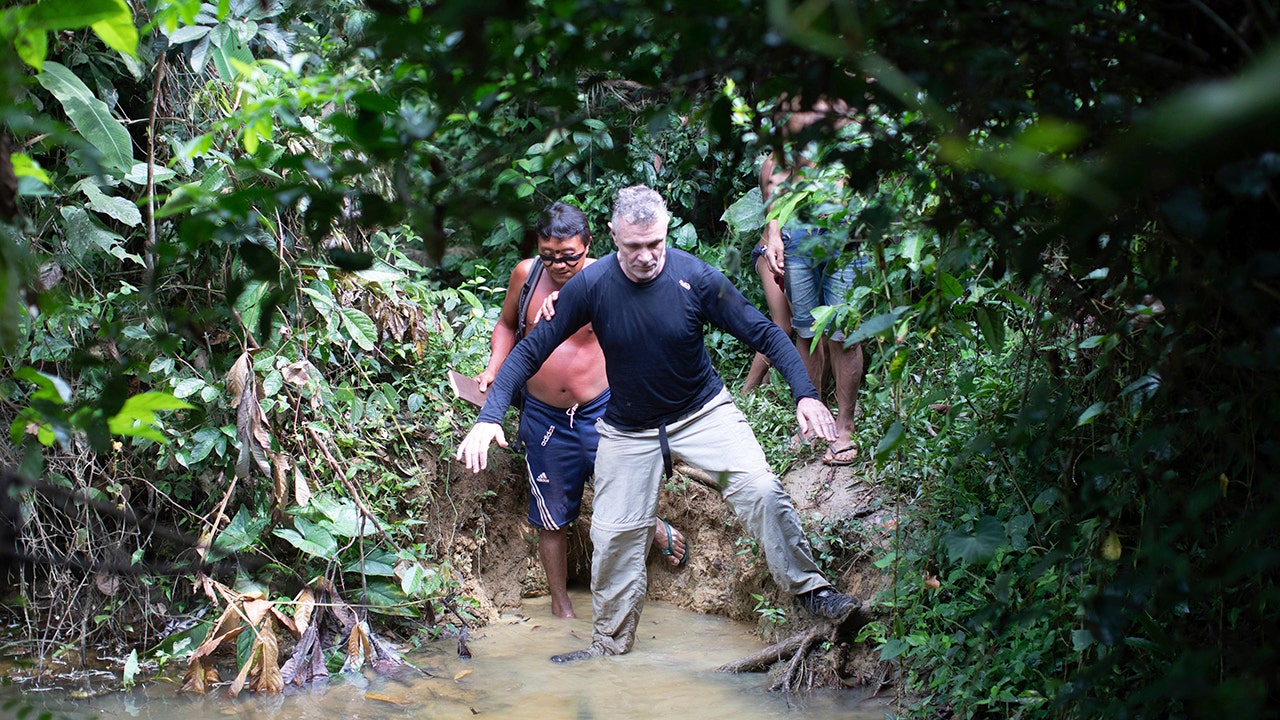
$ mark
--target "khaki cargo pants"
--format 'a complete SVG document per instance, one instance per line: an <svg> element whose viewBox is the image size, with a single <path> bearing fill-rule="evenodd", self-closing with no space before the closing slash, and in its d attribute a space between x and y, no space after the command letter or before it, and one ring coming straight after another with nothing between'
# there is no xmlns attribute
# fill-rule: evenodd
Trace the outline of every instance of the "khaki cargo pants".
<svg viewBox="0 0 1280 720"><path fill-rule="evenodd" d="M652 537L664 465L658 430L622 431L599 419L591 539L594 546L592 566L593 640L615 655L631 650L647 589L646 556ZM673 462L681 460L722 479L722 495L764 553L776 584L793 595L829 585L816 566L792 501L769 468L761 448L744 416L724 390L695 413L667 425L668 442Z"/></svg>

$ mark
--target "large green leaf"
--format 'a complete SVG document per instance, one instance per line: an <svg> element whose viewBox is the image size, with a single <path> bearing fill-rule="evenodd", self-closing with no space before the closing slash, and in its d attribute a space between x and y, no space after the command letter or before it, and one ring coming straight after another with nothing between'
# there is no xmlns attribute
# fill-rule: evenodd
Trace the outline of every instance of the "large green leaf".
<svg viewBox="0 0 1280 720"><path fill-rule="evenodd" d="M43 68L43 64L48 52L48 39L46 31L34 28L26 27L20 30L14 40L15 50L20 58L38 71Z"/></svg>
<svg viewBox="0 0 1280 720"><path fill-rule="evenodd" d="M761 192L758 187L753 187L741 198L724 211L721 217L732 229L738 232L753 232L764 225L764 209Z"/></svg>
<svg viewBox="0 0 1280 720"><path fill-rule="evenodd" d="M418 617L419 613L415 608L407 604L409 600L398 585L382 581L371 581L366 584L366 591L364 598L369 610L383 614L407 617Z"/></svg>
<svg viewBox="0 0 1280 720"><path fill-rule="evenodd" d="M977 522L973 532L953 531L942 538L942 542L952 560L957 560L967 563L983 562L993 556L996 551L1008 543L1003 524L998 519L985 514Z"/></svg>
<svg viewBox="0 0 1280 720"><path fill-rule="evenodd" d="M316 495L311 502L311 509L325 517L320 524L333 534L348 537L368 536L378 531L372 519L367 519L352 500L344 498L337 498L327 495Z"/></svg>
<svg viewBox="0 0 1280 720"><path fill-rule="evenodd" d="M264 529L270 521L270 515L265 513L255 513L249 510L248 505L242 505L226 529L219 533L214 543L216 549L226 552L238 552L253 545L258 542Z"/></svg>
<svg viewBox="0 0 1280 720"><path fill-rule="evenodd" d="M877 461L883 461L892 453L903 445L906 439L905 432L905 428L901 421L895 421L890 427L875 449L875 457Z"/></svg>
<svg viewBox="0 0 1280 720"><path fill-rule="evenodd" d="M91 246L96 246L111 255L119 259L127 259L139 265L146 265L142 258L125 250L123 238L116 233L110 231L96 223L83 208L74 206L61 207L60 212L64 219L64 226L68 248L72 255L78 259L82 259Z"/></svg>
<svg viewBox="0 0 1280 720"><path fill-rule="evenodd" d="M89 201L89 207L98 212L103 213L128 226L136 227L142 223L142 217L139 208L131 201L126 198L108 195L90 179L86 179L80 185Z"/></svg>
<svg viewBox="0 0 1280 720"><path fill-rule="evenodd" d="M114 434L149 438L159 443L164 443L168 440L156 427L157 418L155 412L159 410L168 410L185 409L193 406L167 393L161 392L148 392L132 396L126 400L120 410L108 420L109 430Z"/></svg>
<svg viewBox="0 0 1280 720"><path fill-rule="evenodd" d="M28 155L24 153L14 153L11 157L12 166L16 177L20 178L25 177L29 177L34 179L47 186L51 184L51 180L45 171Z"/></svg>
<svg viewBox="0 0 1280 720"><path fill-rule="evenodd" d="M273 531L275 535L284 539L298 549L313 556L327 560L337 555L338 545L334 537L324 528L301 517L294 517L294 524L296 529L284 528L278 528Z"/></svg>
<svg viewBox="0 0 1280 720"><path fill-rule="evenodd" d="M793 217L802 201L806 200L812 193L807 191L797 191L793 190L774 199L767 212L766 219L777 219L780 226L786 225Z"/></svg>
<svg viewBox="0 0 1280 720"><path fill-rule="evenodd" d="M250 66L254 63L254 58L249 50L236 35L230 34L222 44L210 48L209 55L213 61L220 77L227 82L232 82L243 73L243 67Z"/></svg>
<svg viewBox="0 0 1280 720"><path fill-rule="evenodd" d="M55 404L61 405L69 402L72 396L72 391L70 385L60 377L42 372L32 367L24 366L13 372L15 378L27 380L37 385L39 389L32 395L32 399L39 399Z"/></svg>
<svg viewBox="0 0 1280 720"><path fill-rule="evenodd" d="M371 351L375 348L378 338L377 330L372 321L366 314L356 308L341 308L340 313L345 331L359 347L366 351Z"/></svg>
<svg viewBox="0 0 1280 720"><path fill-rule="evenodd" d="M887 313L875 316L863 321L854 332L848 335L846 339L846 345L860 342L868 338L893 329L906 310L902 307L898 307Z"/></svg>
<svg viewBox="0 0 1280 720"><path fill-rule="evenodd" d="M129 56L136 56L139 36L133 21L133 16L125 0L115 0L118 10L116 14L92 24L91 28L107 46Z"/></svg>
<svg viewBox="0 0 1280 720"><path fill-rule="evenodd" d="M85 139L100 152L102 165L123 175L133 164L133 153L131 139L125 127L113 117L107 105L93 95L87 86L65 66L54 62L46 62L41 73L36 77L41 85L58 99L72 124Z"/></svg>
<svg viewBox="0 0 1280 720"><path fill-rule="evenodd" d="M207 427L199 430L195 433L192 444L190 445L186 459L188 463L197 463L206 459L219 442L226 443L225 437L220 429Z"/></svg>
<svg viewBox="0 0 1280 720"><path fill-rule="evenodd" d="M133 165L123 179L129 182L139 185L147 185L147 171L148 165L144 161ZM154 166L151 172L153 181L158 183L166 181L176 176L176 174L172 169L162 166Z"/></svg>
<svg viewBox="0 0 1280 720"><path fill-rule="evenodd" d="M363 560L359 558L347 564L342 570L347 573L362 573L369 576L395 577L395 565L398 559L394 554L379 548L372 548L364 555Z"/></svg>
<svg viewBox="0 0 1280 720"><path fill-rule="evenodd" d="M1003 351L1005 339L1005 327L1002 314L997 308L989 308L978 305L975 309L975 315L983 337L989 347L994 351L998 353Z"/></svg>
<svg viewBox="0 0 1280 720"><path fill-rule="evenodd" d="M208 26L192 25L179 28L169 36L169 42L171 46L178 45L203 38L210 30Z"/></svg>
<svg viewBox="0 0 1280 720"><path fill-rule="evenodd" d="M80 29L102 21L110 20L123 13L131 19L131 13L122 0L43 0L32 7L27 17L28 24L39 29L52 30Z"/></svg>

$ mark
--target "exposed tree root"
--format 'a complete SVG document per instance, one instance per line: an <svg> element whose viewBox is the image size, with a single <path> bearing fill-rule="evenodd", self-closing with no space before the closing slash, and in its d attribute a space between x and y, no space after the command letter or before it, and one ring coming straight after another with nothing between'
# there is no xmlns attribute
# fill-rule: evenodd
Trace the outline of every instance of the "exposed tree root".
<svg viewBox="0 0 1280 720"><path fill-rule="evenodd" d="M818 657L809 658L815 644L836 641L838 628L829 623L823 623L793 636L738 661L721 666L717 671L733 673L765 671L780 663L787 662L786 667L770 687L770 691L781 691L787 694L797 691L812 689L817 672L814 663L819 661Z"/></svg>
<svg viewBox="0 0 1280 720"><path fill-rule="evenodd" d="M781 691L788 695L795 691L812 689L814 683L815 669L809 657L813 645L819 641L834 642L836 635L836 628L830 624L823 624L813 628L803 635L799 645L785 671L770 687L770 691Z"/></svg>
<svg viewBox="0 0 1280 720"><path fill-rule="evenodd" d="M830 625L821 625L804 632L795 634L758 652L733 662L721 666L715 671L726 673L761 672L767 671L774 664L786 661L794 656L800 648L806 646L805 641L816 632L820 632L825 628L830 630Z"/></svg>
<svg viewBox="0 0 1280 720"><path fill-rule="evenodd" d="M880 691L888 682L891 667L873 661L867 666L868 659L859 660L864 670L854 672L854 678L844 678L841 671L852 669L847 663L849 654L834 644L848 641L848 636L841 640L842 628L829 623L822 623L750 655L717 668L717 672L735 673L750 672L771 672L774 678L768 690L789 693L812 690L816 687L873 688L873 694Z"/></svg>

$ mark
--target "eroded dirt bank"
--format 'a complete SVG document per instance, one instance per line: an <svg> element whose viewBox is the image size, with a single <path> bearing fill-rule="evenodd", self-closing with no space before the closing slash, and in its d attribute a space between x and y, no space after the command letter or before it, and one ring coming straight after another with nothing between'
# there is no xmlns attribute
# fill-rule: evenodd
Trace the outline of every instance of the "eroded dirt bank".
<svg viewBox="0 0 1280 720"><path fill-rule="evenodd" d="M649 558L649 599L669 602L696 611L756 623L763 641L774 642L808 630L815 624L788 595L779 592L768 576L767 564L717 491L697 479L698 472L687 469L665 484L660 501L660 514L692 541L693 553L685 568L671 568L656 551ZM536 529L528 524L522 463L508 453L493 453L488 471L475 476L456 466L449 469L457 532L451 547L452 561L463 580L464 591L481 601L480 614L490 621L518 607L522 597L538 597L546 593L545 580L536 556ZM812 458L789 471L783 481L833 581L842 590L867 600L884 588L887 579L870 563L884 551L894 520L892 508L861 476L859 466L829 467ZM884 682L888 674L867 644L853 643L851 633L843 632L819 662L812 684L850 684L874 686ZM570 530L570 586L589 588L591 489L588 485L582 516ZM580 616L590 616L590 606L575 608ZM771 614L773 622L756 608L782 611Z"/></svg>

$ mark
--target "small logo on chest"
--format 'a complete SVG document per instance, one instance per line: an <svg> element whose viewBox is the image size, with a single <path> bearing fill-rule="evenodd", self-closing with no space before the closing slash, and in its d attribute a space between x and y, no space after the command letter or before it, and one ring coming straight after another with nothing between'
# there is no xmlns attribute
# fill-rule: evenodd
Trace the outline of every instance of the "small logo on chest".
<svg viewBox="0 0 1280 720"><path fill-rule="evenodd" d="M682 279L678 281L678 284L686 290L691 290L691 285L685 280Z"/></svg>

